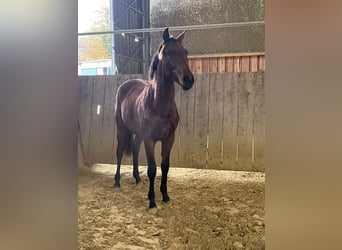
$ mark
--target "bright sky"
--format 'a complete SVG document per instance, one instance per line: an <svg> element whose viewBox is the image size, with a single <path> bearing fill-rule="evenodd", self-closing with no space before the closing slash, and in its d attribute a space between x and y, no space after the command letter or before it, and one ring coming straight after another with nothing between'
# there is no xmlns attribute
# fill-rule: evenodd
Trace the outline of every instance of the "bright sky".
<svg viewBox="0 0 342 250"><path fill-rule="evenodd" d="M110 0L78 0L78 32L86 32L89 27L91 24L93 16L93 12L98 9L102 6L110 4Z"/></svg>

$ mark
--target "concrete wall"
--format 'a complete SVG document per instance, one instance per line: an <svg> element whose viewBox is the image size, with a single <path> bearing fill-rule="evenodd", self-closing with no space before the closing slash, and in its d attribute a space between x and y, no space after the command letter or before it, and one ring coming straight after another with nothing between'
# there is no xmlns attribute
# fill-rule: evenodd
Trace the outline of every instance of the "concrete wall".
<svg viewBox="0 0 342 250"><path fill-rule="evenodd" d="M150 17L151 27L156 27L179 26L204 24L227 23L233 22L256 21L264 20L264 0L210 0L206 1L200 0L150 0ZM265 50L264 42L265 38L264 30L264 26L256 26L252 27L225 28L205 30L196 30L188 31L184 40L184 44L191 54L225 53L246 52L261 52ZM156 50L161 40L162 32L151 33L152 54ZM172 32L175 36L181 32Z"/></svg>

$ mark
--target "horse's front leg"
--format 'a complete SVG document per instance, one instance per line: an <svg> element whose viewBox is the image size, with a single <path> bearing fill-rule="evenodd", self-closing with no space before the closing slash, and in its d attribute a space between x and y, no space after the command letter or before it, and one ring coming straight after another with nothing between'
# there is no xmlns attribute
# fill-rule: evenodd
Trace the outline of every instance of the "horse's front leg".
<svg viewBox="0 0 342 250"><path fill-rule="evenodd" d="M162 192L163 200L164 202L168 202L170 199L167 192L167 177L169 169L170 153L174 142L175 136L174 134L173 134L169 136L167 140L163 141L162 142L162 160L161 164L162 176L160 188L161 194Z"/></svg>
<svg viewBox="0 0 342 250"><path fill-rule="evenodd" d="M156 142L152 140L144 140L144 142L146 154L148 165L148 174L150 186L149 187L148 197L150 202L149 204L149 208L153 208L156 207L155 198L154 186L154 182L156 174L156 166L154 153L155 145Z"/></svg>

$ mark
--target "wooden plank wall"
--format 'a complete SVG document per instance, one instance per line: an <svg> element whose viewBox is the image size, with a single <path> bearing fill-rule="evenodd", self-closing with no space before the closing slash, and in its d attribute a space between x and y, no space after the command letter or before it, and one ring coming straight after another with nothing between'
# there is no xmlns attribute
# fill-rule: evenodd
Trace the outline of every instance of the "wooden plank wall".
<svg viewBox="0 0 342 250"><path fill-rule="evenodd" d="M235 72L261 72L265 71L265 53L236 53L232 54L217 54L197 55L193 55L189 56L189 65L194 73L212 73Z"/></svg>
<svg viewBox="0 0 342 250"><path fill-rule="evenodd" d="M180 116L180 122L176 132L176 137L171 156L171 166L218 169L254 171L264 171L265 117L264 72L225 72L221 73L195 73L195 85L191 90L184 92L177 85L175 98ZM127 79L147 77L140 75L121 75L117 76L79 76L80 107L79 111L80 137L88 164L99 163L115 163L116 141L116 129L114 115L115 94L118 86ZM201 62L202 69L223 65L222 58L216 61L205 57ZM146 165L145 151L142 145L139 157L141 165ZM125 157L122 164L132 164L132 157ZM160 164L160 145L158 145L156 153L158 165ZM101 105L98 113L98 105ZM225 59L225 69L227 64Z"/></svg>

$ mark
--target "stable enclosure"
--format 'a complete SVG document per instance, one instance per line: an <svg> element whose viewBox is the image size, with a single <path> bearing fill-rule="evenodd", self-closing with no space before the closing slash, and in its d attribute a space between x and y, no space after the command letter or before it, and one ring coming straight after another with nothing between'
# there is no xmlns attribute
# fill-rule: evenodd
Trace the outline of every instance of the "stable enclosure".
<svg viewBox="0 0 342 250"><path fill-rule="evenodd" d="M79 161L78 178L78 249L85 249L239 249L265 249L265 64L264 29L264 1L243 1L144 0L110 1L112 42L110 48L112 65L118 75L92 76L79 76L78 157ZM163 202L164 198L160 191L162 177L161 170L161 142L156 143L155 156L156 160L155 199L158 208L148 209L147 194L149 190L148 166L143 142L139 154L139 173L142 181L137 184L132 176L133 164L132 155L122 157L120 188L113 188L116 170L117 130L115 114L116 91L126 80L138 78L148 80L148 70L153 54L159 47L163 37L161 31L168 27L175 38L186 29L186 36L183 44L188 52L188 65L196 81L191 90L185 91L175 82L175 100L179 115L179 123L175 133L175 141L171 151L170 167L167 180L170 202Z"/></svg>
<svg viewBox="0 0 342 250"><path fill-rule="evenodd" d="M180 167L256 171L264 171L265 119L264 72L265 67L264 54L253 54L215 55L203 57L195 56L189 57L189 64L195 76L195 85L189 92L183 92L176 86L176 99L180 120L176 133L176 139L171 154L171 167ZM114 115L114 110L116 90L126 79L140 78L147 79L146 75L119 75L115 76L79 76L80 97L79 128L80 156L86 164L103 163L116 164L116 127ZM143 144L139 156L139 165L147 165ZM156 160L160 164L160 144L157 142ZM124 157L123 164L132 164L132 157Z"/></svg>

